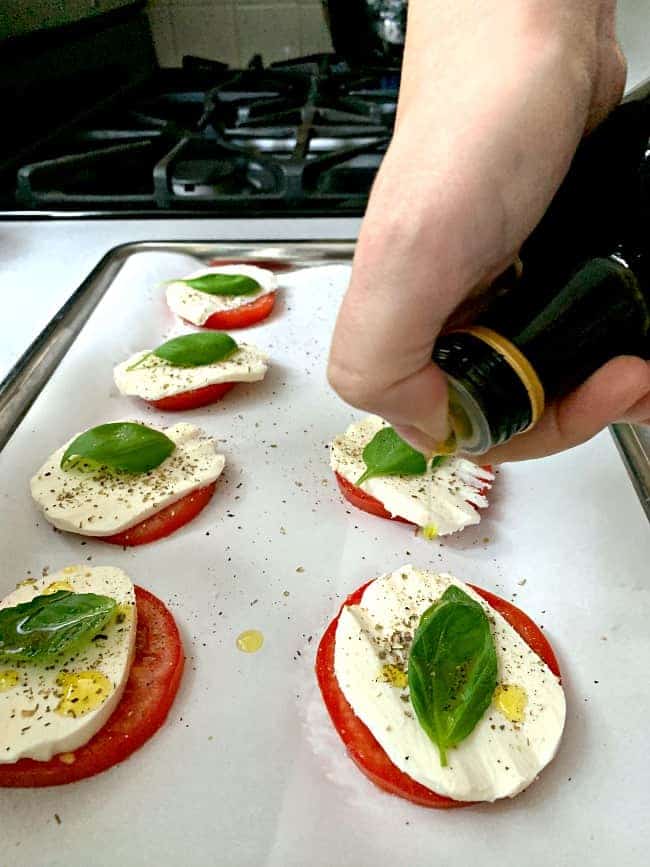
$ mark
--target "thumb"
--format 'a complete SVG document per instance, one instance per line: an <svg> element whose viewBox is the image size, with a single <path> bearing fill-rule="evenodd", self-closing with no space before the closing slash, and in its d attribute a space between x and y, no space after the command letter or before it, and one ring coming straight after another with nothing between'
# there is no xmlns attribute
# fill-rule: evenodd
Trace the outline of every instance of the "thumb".
<svg viewBox="0 0 650 867"><path fill-rule="evenodd" d="M380 387L369 384L367 380L351 376L348 368L341 369L337 362L337 357L333 354L330 358L327 377L340 396L348 403L389 420L399 435L417 449L428 454L446 440L449 434L447 411L447 383L444 373L430 361L425 367L401 380Z"/></svg>

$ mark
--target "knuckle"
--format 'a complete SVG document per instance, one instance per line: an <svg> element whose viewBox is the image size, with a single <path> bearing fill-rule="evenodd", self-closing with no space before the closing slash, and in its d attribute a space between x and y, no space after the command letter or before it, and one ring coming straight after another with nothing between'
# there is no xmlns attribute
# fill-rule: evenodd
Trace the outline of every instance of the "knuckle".
<svg viewBox="0 0 650 867"><path fill-rule="evenodd" d="M378 403L378 395L372 384L366 376L354 371L350 368L334 359L330 359L327 371L328 382L335 392L347 403L356 407L368 410L376 409Z"/></svg>

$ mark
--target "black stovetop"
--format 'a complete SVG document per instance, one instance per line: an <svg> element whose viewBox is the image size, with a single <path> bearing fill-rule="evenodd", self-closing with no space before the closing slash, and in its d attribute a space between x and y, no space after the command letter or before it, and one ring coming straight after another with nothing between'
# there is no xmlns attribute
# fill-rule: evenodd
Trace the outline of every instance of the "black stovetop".
<svg viewBox="0 0 650 867"><path fill-rule="evenodd" d="M107 96L90 111L62 123L57 130L0 160L0 210L5 212L120 215L177 216L184 214L247 216L266 214L354 215L363 213L370 188L392 133L399 80L398 69L352 67L334 55L317 55L264 67L256 58L246 70L232 70L218 62L186 57L182 69L157 70L146 79Z"/></svg>

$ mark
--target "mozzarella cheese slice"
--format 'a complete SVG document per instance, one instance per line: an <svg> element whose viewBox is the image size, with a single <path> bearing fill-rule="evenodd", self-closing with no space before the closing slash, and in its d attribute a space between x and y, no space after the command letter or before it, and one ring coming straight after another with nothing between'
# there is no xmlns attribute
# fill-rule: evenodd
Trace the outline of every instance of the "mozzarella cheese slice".
<svg viewBox="0 0 650 867"><path fill-rule="evenodd" d="M435 792L457 800L488 801L514 796L528 786L555 755L563 732L566 711L564 694L558 679L501 615L494 610L468 586L449 575L430 572L406 566L371 583L365 591L360 605L343 607L337 626L335 641L335 674L339 685L356 715L363 721L393 763L408 776ZM483 606L490 621L498 662L498 682L523 696L524 710L516 723L499 711L498 688L493 702L470 735L448 754L448 766L441 767L438 751L421 726L410 702L406 676L409 647L421 615L453 583Z"/></svg>
<svg viewBox="0 0 650 867"><path fill-rule="evenodd" d="M476 508L486 508L488 502L482 491L490 488L495 475L465 458L449 457L439 466L432 468L430 461L425 474L418 476L393 476L370 478L358 487L379 500L391 515L401 517L421 527L428 527L437 535L447 535L479 522L481 518ZM335 438L330 449L331 468L354 486L367 468L363 459L363 450L381 428L389 425L377 416L369 416L360 422L350 425L345 433Z"/></svg>
<svg viewBox="0 0 650 867"><path fill-rule="evenodd" d="M204 435L200 429L190 424L180 423L163 430L176 445L174 452L157 467L147 473L119 475L102 471L91 473L73 469L64 471L60 466L61 459L70 441L57 450L45 463L31 480L31 494L49 522L61 530L91 536L108 536L126 530L194 491L214 482L220 476L225 464L224 456L216 452L214 439Z"/></svg>
<svg viewBox="0 0 650 867"><path fill-rule="evenodd" d="M188 275L185 279L192 279L209 274L230 274L247 276L255 280L260 286L260 290L253 294L230 296L213 295L193 289L180 281L171 282L166 288L166 299L171 310L186 320L201 327L214 313L231 310L250 303L263 295L272 293L278 289L277 279L272 271L244 264L236 264L203 268Z"/></svg>
<svg viewBox="0 0 650 867"><path fill-rule="evenodd" d="M59 754L68 754L85 744L104 726L120 701L128 678L134 654L137 617L134 588L129 578L122 570L111 567L88 567L81 565L68 567L36 582L25 582L0 602L0 609L29 601L36 595L66 588L78 593L93 593L110 597L118 603L117 614L102 628L101 637L91 641L69 657L63 656L47 666L24 662L0 663L0 763L13 763L24 757L44 762ZM87 679L90 674L101 679L102 687L99 705L83 713L84 701L70 704L69 691L79 673ZM73 761L74 756L64 756L64 760Z"/></svg>
<svg viewBox="0 0 650 867"><path fill-rule="evenodd" d="M154 355L149 355L152 350L142 350L114 368L114 380L121 393L153 401L212 385L233 382L253 382L263 380L268 368L267 356L255 347L247 344L240 344L238 350L225 360L206 365L194 367L176 367ZM149 356L140 366L130 369L147 355Z"/></svg>

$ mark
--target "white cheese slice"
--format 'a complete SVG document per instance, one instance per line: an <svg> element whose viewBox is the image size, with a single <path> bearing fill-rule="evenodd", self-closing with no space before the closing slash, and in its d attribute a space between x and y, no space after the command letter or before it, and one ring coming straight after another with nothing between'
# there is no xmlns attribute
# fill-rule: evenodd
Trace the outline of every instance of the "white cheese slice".
<svg viewBox="0 0 650 867"><path fill-rule="evenodd" d="M335 674L340 687L356 715L364 722L394 764L410 777L435 792L457 800L488 801L514 796L528 786L555 755L562 735L566 711L564 692L557 678L508 623L470 588L450 575L434 573L406 566L369 584L358 606L344 607L338 622L335 641ZM411 704L407 686L400 688L387 680L384 666L392 665L401 672L407 672L408 653L414 630L423 612L438 599L450 584L458 586L484 607L490 620L498 662L498 683L523 689L527 698L523 721L512 723L492 704L469 736L448 753L448 766L441 767L438 750L420 725Z"/></svg>
<svg viewBox="0 0 650 867"><path fill-rule="evenodd" d="M419 526L433 528L438 535L446 535L480 522L478 508L487 508L488 502L482 491L491 487L494 476L491 472L464 458L448 457L439 466L432 468L430 461L426 472L419 476L374 477L364 482L358 487L380 501L391 515L401 517ZM345 433L336 437L331 445L330 460L332 469L355 486L366 469L362 454L365 447L380 429L389 425L377 416L368 416L360 422L350 425Z"/></svg>
<svg viewBox="0 0 650 867"><path fill-rule="evenodd" d="M254 346L242 343L236 352L225 360L206 365L194 367L175 367L157 356L151 355L140 365L130 370L136 364L152 351L142 350L114 368L114 380L121 393L153 401L212 385L233 382L253 382L263 380L268 368L267 356Z"/></svg>
<svg viewBox="0 0 650 867"><path fill-rule="evenodd" d="M61 459L70 441L57 450L44 464L31 480L32 497L52 524L62 530L90 536L108 536L128 529L192 492L214 482L220 475L225 464L224 456L216 452L214 439L204 435L200 429L190 424L180 423L163 430L176 445L174 452L156 468L146 473L118 475L101 471L94 473L60 469Z"/></svg>
<svg viewBox="0 0 650 867"><path fill-rule="evenodd" d="M182 279L192 279L209 274L231 274L248 276L256 281L260 287L259 291L247 295L229 296L212 295L193 289L179 280L168 284L166 291L166 299L171 310L184 319L200 327L215 313L231 310L250 303L263 295L273 293L278 289L277 279L272 271L254 266L241 264L202 268Z"/></svg>
<svg viewBox="0 0 650 867"><path fill-rule="evenodd" d="M133 584L122 570L111 567L89 567L80 565L66 568L32 584L25 583L0 602L0 609L27 602L45 590L68 589L78 593L93 593L111 597L120 606L117 615L102 628L101 635L106 637L88 643L69 657L64 656L48 666L24 662L0 663L0 681L5 687L0 690L0 763L13 763L24 757L44 762L59 754L71 753L88 742L106 723L121 699L129 674L134 654L137 617ZM63 675L77 672L98 672L107 678L112 688L98 707L75 717L57 712L57 708L64 695L64 687L56 681ZM17 678L15 686L6 686Z"/></svg>

